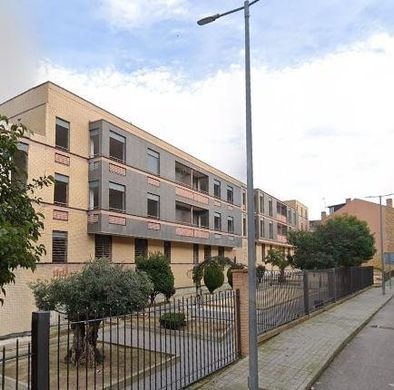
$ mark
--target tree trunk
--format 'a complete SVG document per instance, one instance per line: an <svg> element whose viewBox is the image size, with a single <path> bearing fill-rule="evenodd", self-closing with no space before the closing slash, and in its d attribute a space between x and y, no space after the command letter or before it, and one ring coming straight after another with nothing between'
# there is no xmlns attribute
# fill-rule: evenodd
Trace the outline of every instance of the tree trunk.
<svg viewBox="0 0 394 390"><path fill-rule="evenodd" d="M73 339L71 348L68 351L65 360L75 365L88 365L89 367L93 367L95 363L100 363L103 361L104 357L97 348L98 331L99 331L101 320L93 321L86 324L83 322L72 324L71 328L73 332Z"/></svg>

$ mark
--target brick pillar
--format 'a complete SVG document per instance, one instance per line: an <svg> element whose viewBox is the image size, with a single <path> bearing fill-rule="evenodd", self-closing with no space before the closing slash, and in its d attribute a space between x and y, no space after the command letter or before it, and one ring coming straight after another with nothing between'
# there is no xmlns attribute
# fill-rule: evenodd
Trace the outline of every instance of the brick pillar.
<svg viewBox="0 0 394 390"><path fill-rule="evenodd" d="M238 313L237 317L239 322L238 324L239 336L239 348L241 356L244 357L249 354L249 302L248 279L248 271L245 269L232 269L233 283L233 288L235 291L239 291Z"/></svg>

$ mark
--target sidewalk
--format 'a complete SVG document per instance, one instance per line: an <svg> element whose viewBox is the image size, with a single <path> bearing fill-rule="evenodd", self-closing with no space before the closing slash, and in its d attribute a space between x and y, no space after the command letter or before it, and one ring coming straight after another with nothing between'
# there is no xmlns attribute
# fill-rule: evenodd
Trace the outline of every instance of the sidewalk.
<svg viewBox="0 0 394 390"><path fill-rule="evenodd" d="M336 354L392 296L392 290L386 288L386 295L382 297L380 288L371 288L371 289L285 331L260 346L258 350L259 382L259 387L265 390L301 390L309 388ZM248 358L238 362L221 372L206 379L194 385L192 389L206 390L211 389L221 389L236 390L247 389L248 365Z"/></svg>

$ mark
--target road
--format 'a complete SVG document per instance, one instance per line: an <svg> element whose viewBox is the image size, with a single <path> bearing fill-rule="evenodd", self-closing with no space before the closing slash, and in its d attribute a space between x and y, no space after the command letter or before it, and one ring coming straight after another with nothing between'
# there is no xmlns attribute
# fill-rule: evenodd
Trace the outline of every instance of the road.
<svg viewBox="0 0 394 390"><path fill-rule="evenodd" d="M394 389L394 299L392 299L377 313L363 329L344 349L334 360L328 368L314 385L314 389L319 390L386 390ZM391 294L390 289L387 293Z"/></svg>

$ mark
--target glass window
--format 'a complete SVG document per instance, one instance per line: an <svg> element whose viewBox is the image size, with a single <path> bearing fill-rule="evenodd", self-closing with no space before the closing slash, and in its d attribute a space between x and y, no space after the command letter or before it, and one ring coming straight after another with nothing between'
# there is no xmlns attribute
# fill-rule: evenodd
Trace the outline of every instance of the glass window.
<svg viewBox="0 0 394 390"><path fill-rule="evenodd" d="M57 263L66 263L67 261L67 249L68 233L64 231L53 231L52 236L52 262Z"/></svg>
<svg viewBox="0 0 394 390"><path fill-rule="evenodd" d="M179 162L175 162L175 180L188 186L191 186L191 179L192 177L191 172L191 168L187 167Z"/></svg>
<svg viewBox="0 0 394 390"><path fill-rule="evenodd" d="M204 248L204 260L212 258L211 257L211 246L209 245L205 245Z"/></svg>
<svg viewBox="0 0 394 390"><path fill-rule="evenodd" d="M232 217L228 217L227 222L228 232L230 233L234 233L234 218Z"/></svg>
<svg viewBox="0 0 394 390"><path fill-rule="evenodd" d="M68 204L68 195L69 177L67 176L55 173L54 197L54 203L57 205L63 206L67 206Z"/></svg>
<svg viewBox="0 0 394 390"><path fill-rule="evenodd" d="M148 193L147 200L147 215L150 217L159 218L160 216L160 197L157 195Z"/></svg>
<svg viewBox="0 0 394 390"><path fill-rule="evenodd" d="M66 150L69 150L69 137L70 123L66 121L59 118L56 118L56 130L55 141L56 147Z"/></svg>
<svg viewBox="0 0 394 390"><path fill-rule="evenodd" d="M218 231L222 230L221 229L221 214L217 212L215 212L214 215L214 229Z"/></svg>
<svg viewBox="0 0 394 390"><path fill-rule="evenodd" d="M259 198L259 212L263 214L264 212L264 198L265 197L261 196Z"/></svg>
<svg viewBox="0 0 394 390"><path fill-rule="evenodd" d="M171 242L169 241L164 241L164 255L171 263Z"/></svg>
<svg viewBox="0 0 394 390"><path fill-rule="evenodd" d="M89 182L89 208L90 210L97 209L99 205L99 182L97 181L93 181Z"/></svg>
<svg viewBox="0 0 394 390"><path fill-rule="evenodd" d="M98 129L94 129L90 131L90 156L93 157L98 155L99 153L99 131Z"/></svg>
<svg viewBox="0 0 394 390"><path fill-rule="evenodd" d="M214 196L218 198L222 197L221 196L221 182L218 180L214 179Z"/></svg>
<svg viewBox="0 0 394 390"><path fill-rule="evenodd" d="M159 175L160 173L160 154L154 150L148 149L148 171L156 175Z"/></svg>
<svg viewBox="0 0 394 390"><path fill-rule="evenodd" d="M269 212L269 216L273 216L273 204L272 199L269 199L268 202Z"/></svg>
<svg viewBox="0 0 394 390"><path fill-rule="evenodd" d="M246 219L245 215L243 218L242 229L242 235L245 236L246 236L247 232Z"/></svg>
<svg viewBox="0 0 394 390"><path fill-rule="evenodd" d="M112 238L111 236L103 235L95 235L95 258L105 258L112 259Z"/></svg>
<svg viewBox="0 0 394 390"><path fill-rule="evenodd" d="M246 206L246 193L244 192L242 192L242 205L245 206Z"/></svg>
<svg viewBox="0 0 394 390"><path fill-rule="evenodd" d="M110 158L120 162L125 162L126 152L126 147L125 149L126 142L126 138L116 133L111 131L110 134L110 139L109 150Z"/></svg>
<svg viewBox="0 0 394 390"><path fill-rule="evenodd" d="M264 219L263 219L261 220L260 221L260 237L264 237L265 235L265 226Z"/></svg>
<svg viewBox="0 0 394 390"><path fill-rule="evenodd" d="M135 239L135 259L138 257L145 257L145 259L148 255L148 241L145 239Z"/></svg>
<svg viewBox="0 0 394 390"><path fill-rule="evenodd" d="M27 184L27 179L28 175L27 171L28 165L28 145L23 143L18 143L17 148L14 155L14 161L16 168L16 172L12 174L12 181L18 182L24 186Z"/></svg>
<svg viewBox="0 0 394 390"><path fill-rule="evenodd" d="M224 257L225 250L224 247L220 246L219 248L218 246L218 256L220 257Z"/></svg>
<svg viewBox="0 0 394 390"><path fill-rule="evenodd" d="M125 186L121 185L111 182L109 182L109 209L111 210L118 211L122 212L125 211Z"/></svg>
<svg viewBox="0 0 394 390"><path fill-rule="evenodd" d="M273 239L274 238L273 235L274 237L273 230L273 223L271 222L269 222L269 239Z"/></svg>
<svg viewBox="0 0 394 390"><path fill-rule="evenodd" d="M198 264L199 262L199 244L193 244L193 262L194 264Z"/></svg>
<svg viewBox="0 0 394 390"><path fill-rule="evenodd" d="M229 203L233 203L234 198L233 197L233 188L231 186L227 186L227 200Z"/></svg>

